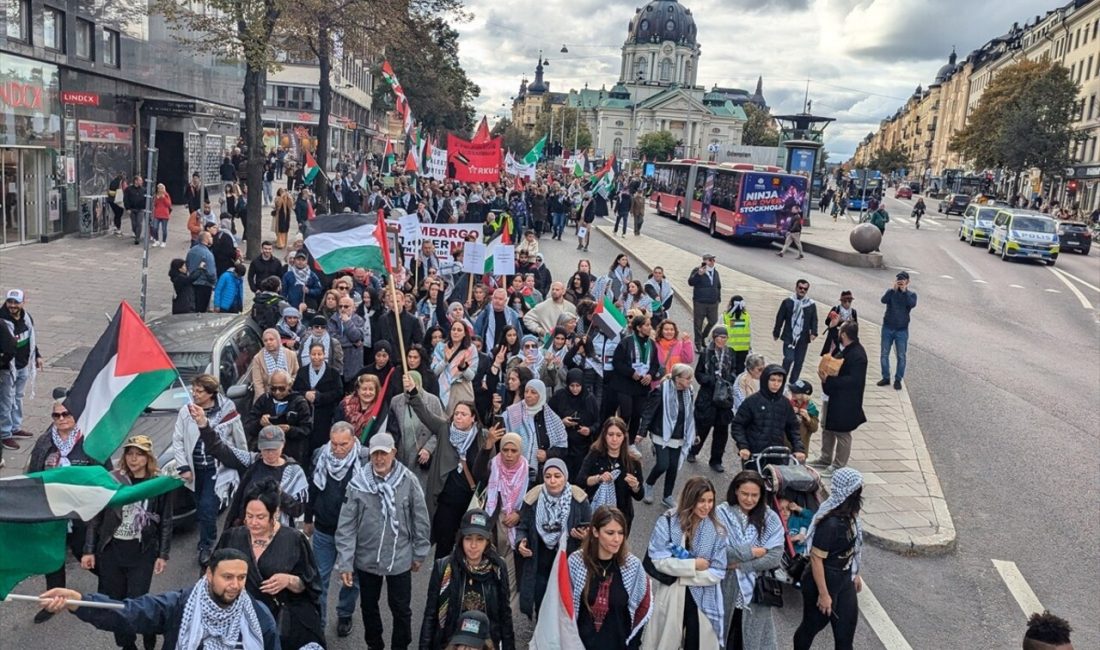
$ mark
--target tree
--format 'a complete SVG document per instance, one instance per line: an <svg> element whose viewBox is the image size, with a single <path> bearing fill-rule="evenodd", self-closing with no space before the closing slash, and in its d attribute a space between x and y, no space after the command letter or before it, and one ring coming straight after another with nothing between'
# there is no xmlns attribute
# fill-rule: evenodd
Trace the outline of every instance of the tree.
<svg viewBox="0 0 1100 650"><path fill-rule="evenodd" d="M511 151L521 156L523 155L533 146L534 140L526 134L523 129L513 123L511 119L507 117L503 117L494 125L490 132L491 137L502 137L502 149Z"/></svg>
<svg viewBox="0 0 1100 650"><path fill-rule="evenodd" d="M966 127L955 134L949 145L951 149L965 155L979 169L1002 168L1017 176L1027 169L1036 168L1045 174L1057 174L1073 163L1069 150L1078 137L1072 126L1079 109L1077 102L1078 87L1064 66L1047 60L1035 61L1023 60L1000 71L985 90Z"/></svg>
<svg viewBox="0 0 1100 650"><path fill-rule="evenodd" d="M468 78L460 63L458 53L458 32L440 17L427 19L419 18L412 21L410 34L387 46L386 55L402 85L415 119L429 132L447 130L467 134L473 129L475 113L472 102L480 93L480 88ZM381 101L393 95L387 84L379 84L374 91L374 101Z"/></svg>
<svg viewBox="0 0 1100 650"><path fill-rule="evenodd" d="M592 146L592 136L584 119L578 120L578 108L563 107L553 113L553 132L547 141L559 143L562 149L572 149L586 150ZM551 131L551 109L548 97L545 106L539 115L534 126L532 140L536 141Z"/></svg>
<svg viewBox="0 0 1100 650"><path fill-rule="evenodd" d="M891 149L877 152L868 163L868 167L886 174L891 174L900 170L910 167L910 159L908 154L899 148Z"/></svg>
<svg viewBox="0 0 1100 650"><path fill-rule="evenodd" d="M742 145L776 147L779 143L779 132L769 111L761 108L751 103L745 103L742 107L748 119L744 126L742 134Z"/></svg>
<svg viewBox="0 0 1100 650"><path fill-rule="evenodd" d="M677 140L671 132L665 131L659 131L643 134L638 141L638 150L646 157L651 160L670 160L677 146Z"/></svg>
<svg viewBox="0 0 1100 650"><path fill-rule="evenodd" d="M176 0L153 0L152 9L163 14L173 29L174 38L185 47L244 62L245 68L243 88L244 104L244 138L246 159L244 174L248 195L254 199L248 202L245 230L248 258L260 255L262 223L262 181L264 162L262 115L267 73L277 67L275 34L289 0L205 0L206 12L191 11L191 3L181 3Z"/></svg>

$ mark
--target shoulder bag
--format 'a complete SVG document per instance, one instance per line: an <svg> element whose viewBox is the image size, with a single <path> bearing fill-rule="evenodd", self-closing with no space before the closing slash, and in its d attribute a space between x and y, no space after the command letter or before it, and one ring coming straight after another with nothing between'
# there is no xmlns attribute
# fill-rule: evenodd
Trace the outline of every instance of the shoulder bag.
<svg viewBox="0 0 1100 650"><path fill-rule="evenodd" d="M651 558L648 549L643 559L643 568L648 575L654 580L666 586L674 584L678 578L674 576L665 573L656 568ZM669 521L669 525L671 525L671 517L666 514L665 516ZM669 545L671 546L673 542L671 538L671 528L670 533Z"/></svg>

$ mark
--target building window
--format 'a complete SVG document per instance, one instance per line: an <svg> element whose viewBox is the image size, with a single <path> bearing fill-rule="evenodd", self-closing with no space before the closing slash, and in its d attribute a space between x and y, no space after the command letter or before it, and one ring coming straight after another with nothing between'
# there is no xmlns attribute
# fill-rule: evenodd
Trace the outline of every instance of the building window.
<svg viewBox="0 0 1100 650"><path fill-rule="evenodd" d="M103 40L102 63L108 66L118 68L120 61L120 35L117 31L109 29L104 29Z"/></svg>
<svg viewBox="0 0 1100 650"><path fill-rule="evenodd" d="M31 37L30 0L3 0L7 22L6 29L6 36L10 39L30 43Z"/></svg>
<svg viewBox="0 0 1100 650"><path fill-rule="evenodd" d="M1085 79L1086 81L1090 78L1092 69L1093 56L1089 56L1087 64L1085 68Z"/></svg>
<svg viewBox="0 0 1100 650"><path fill-rule="evenodd" d="M647 59L643 58L639 58L637 62L637 77L639 80L643 80L647 78Z"/></svg>
<svg viewBox="0 0 1100 650"><path fill-rule="evenodd" d="M673 64L671 59L662 59L660 66L660 81L672 81L672 76Z"/></svg>
<svg viewBox="0 0 1100 650"><path fill-rule="evenodd" d="M95 31L94 24L87 20L76 18L76 56L86 60L94 60L94 37Z"/></svg>
<svg viewBox="0 0 1100 650"><path fill-rule="evenodd" d="M43 45L48 49L54 50L64 53L65 49L65 15L62 11L49 7L43 7Z"/></svg>

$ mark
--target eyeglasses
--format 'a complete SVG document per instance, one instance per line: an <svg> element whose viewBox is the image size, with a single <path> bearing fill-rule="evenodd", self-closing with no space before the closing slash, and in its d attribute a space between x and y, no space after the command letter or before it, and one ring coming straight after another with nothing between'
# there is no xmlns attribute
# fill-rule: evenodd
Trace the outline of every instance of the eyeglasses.
<svg viewBox="0 0 1100 650"><path fill-rule="evenodd" d="M340 308L343 309L353 309L354 307L354 305L350 304L343 304L345 305L340 305Z"/></svg>
<svg viewBox="0 0 1100 650"><path fill-rule="evenodd" d="M63 411L61 412L55 412L51 414L52 419L58 420L64 418L72 417L71 412L67 411Z"/></svg>
<svg viewBox="0 0 1100 650"><path fill-rule="evenodd" d="M535 344L526 344L522 347L525 349L536 349L538 346Z"/></svg>
<svg viewBox="0 0 1100 650"><path fill-rule="evenodd" d="M273 392L285 392L290 389L286 386L282 386L272 385L271 384L270 389Z"/></svg>

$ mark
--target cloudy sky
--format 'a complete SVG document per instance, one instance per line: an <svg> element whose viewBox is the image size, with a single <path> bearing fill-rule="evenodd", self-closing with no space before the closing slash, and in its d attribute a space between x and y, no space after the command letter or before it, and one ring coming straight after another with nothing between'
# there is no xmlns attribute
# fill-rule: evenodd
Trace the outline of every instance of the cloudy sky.
<svg viewBox="0 0 1100 650"><path fill-rule="evenodd" d="M826 132L831 161L848 159L860 139L906 100L918 84L928 85L955 45L961 57L1009 29L1015 21L1023 25L1059 5L1052 0L680 0L695 15L701 52L699 84L752 89L759 74L764 77L764 94L774 113L800 112L808 80L814 113L837 118ZM492 118L506 113L524 75L532 77L540 47L550 62L545 73L553 91L614 85L619 75L621 50L629 21L643 0L465 0L474 19L456 26L461 33L460 56L467 73L483 90L476 109ZM568 54L559 53L563 44L568 45Z"/></svg>

